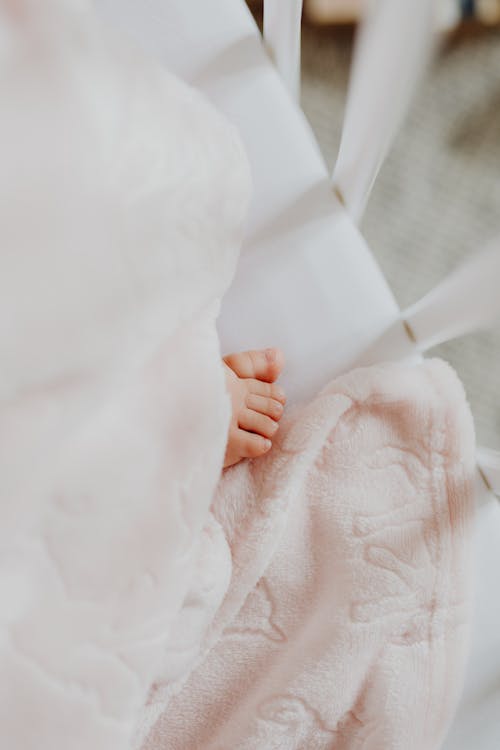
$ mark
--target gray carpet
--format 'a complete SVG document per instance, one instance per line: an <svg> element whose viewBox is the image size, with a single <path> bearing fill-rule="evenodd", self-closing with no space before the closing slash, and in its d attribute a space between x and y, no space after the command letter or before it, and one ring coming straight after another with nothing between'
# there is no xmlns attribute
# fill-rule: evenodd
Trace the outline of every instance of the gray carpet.
<svg viewBox="0 0 500 750"><path fill-rule="evenodd" d="M467 256L500 232L500 33L484 32L460 36L447 46L436 59L420 87L410 114L380 173L362 224L363 231L401 305L405 306L415 301ZM303 68L302 103L329 165L333 166L339 142L352 42L351 33L305 27L303 31ZM440 347L432 352L447 359L457 370L465 386L475 419L478 439L484 445L500 449L500 320L497 330L467 337Z"/></svg>

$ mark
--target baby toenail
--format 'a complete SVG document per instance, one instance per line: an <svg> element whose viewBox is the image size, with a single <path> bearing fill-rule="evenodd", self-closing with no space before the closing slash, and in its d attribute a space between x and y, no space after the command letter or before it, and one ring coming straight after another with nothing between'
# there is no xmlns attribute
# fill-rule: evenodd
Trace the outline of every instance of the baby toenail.
<svg viewBox="0 0 500 750"><path fill-rule="evenodd" d="M264 448L266 451L270 449L272 447L272 443L271 440L267 439L264 439L263 444L264 444Z"/></svg>
<svg viewBox="0 0 500 750"><path fill-rule="evenodd" d="M270 363L274 363L274 362L276 358L276 350L272 348L269 348L265 350L265 354L267 359Z"/></svg>
<svg viewBox="0 0 500 750"><path fill-rule="evenodd" d="M276 386L275 389L275 393L278 398L285 399L285 394L283 390L278 386Z"/></svg>

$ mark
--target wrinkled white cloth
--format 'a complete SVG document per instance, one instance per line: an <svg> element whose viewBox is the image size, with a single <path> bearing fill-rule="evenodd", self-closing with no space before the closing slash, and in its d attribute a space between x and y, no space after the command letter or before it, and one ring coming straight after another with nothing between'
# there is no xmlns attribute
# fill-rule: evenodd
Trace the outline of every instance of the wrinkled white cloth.
<svg viewBox="0 0 500 750"><path fill-rule="evenodd" d="M249 168L235 130L203 98L99 26L86 2L55 0L0 1L0 337L2 356L0 383L0 747L14 750L110 750L126 748L154 675L181 675L194 656L188 651L165 663L172 627L197 571L211 497L221 470L230 412L214 323L222 295L234 273L250 191ZM220 581L220 598L228 582Z"/></svg>

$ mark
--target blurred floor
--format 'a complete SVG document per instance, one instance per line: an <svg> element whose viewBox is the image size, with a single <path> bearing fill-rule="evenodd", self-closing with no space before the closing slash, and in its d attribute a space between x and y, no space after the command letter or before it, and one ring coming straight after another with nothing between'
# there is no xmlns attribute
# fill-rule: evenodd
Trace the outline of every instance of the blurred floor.
<svg viewBox="0 0 500 750"><path fill-rule="evenodd" d="M500 235L500 32L489 31L458 36L438 57L421 86L410 114L378 178L364 218L362 229L400 303L404 307L420 297L470 253L480 248L491 236ZM332 168L338 148L351 51L352 34L347 30L338 31L304 26L302 103L328 163ZM464 383L475 418L479 442L500 449L500 320L497 331L468 337L438 348L432 352L447 359L455 367Z"/></svg>

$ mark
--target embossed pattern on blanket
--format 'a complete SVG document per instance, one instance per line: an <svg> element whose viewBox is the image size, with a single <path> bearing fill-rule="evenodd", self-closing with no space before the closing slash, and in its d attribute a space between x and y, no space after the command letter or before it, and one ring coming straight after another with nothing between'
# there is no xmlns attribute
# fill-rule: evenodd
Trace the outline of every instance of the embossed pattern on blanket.
<svg viewBox="0 0 500 750"><path fill-rule="evenodd" d="M153 725L143 750L278 750L433 750L440 747L459 699L467 653L470 607L470 545L473 503L474 433L462 387L452 369L437 359L416 367L391 364L355 371L334 381L309 405L287 416L273 451L263 459L238 465L224 474L211 510L232 549L232 578L225 598L205 637L202 657L184 686L158 685L145 715L143 728Z"/></svg>

